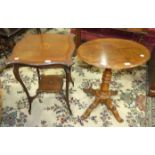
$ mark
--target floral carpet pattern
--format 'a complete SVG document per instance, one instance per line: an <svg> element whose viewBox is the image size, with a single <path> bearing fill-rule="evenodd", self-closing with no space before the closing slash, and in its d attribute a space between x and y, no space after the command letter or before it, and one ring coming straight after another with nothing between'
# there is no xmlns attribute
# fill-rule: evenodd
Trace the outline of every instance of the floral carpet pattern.
<svg viewBox="0 0 155 155"><path fill-rule="evenodd" d="M62 94L54 93L42 93L37 96L34 100L32 104L32 112L30 116L28 113L28 107L29 107L26 95L21 86L16 80L13 74L12 68L4 70L0 77L3 89L3 116L2 121L0 126L5 127L72 127L116 127L132 127L147 126L147 120L146 116L147 102L151 102L146 99L146 66L144 65L129 70L115 71L113 73L112 80L110 88L113 90L117 90L118 94L116 96L112 96L113 103L117 108L120 115L125 121L122 123L117 122L112 114L105 105L99 105L91 114L89 118L83 121L80 118L83 113L87 108L93 101L94 97L86 94L83 90L83 88L87 88L91 86L94 88L99 88L101 81L102 74L103 70L87 65L82 62L76 57L72 59L74 63L72 67L72 76L74 83L74 87L70 84L69 96L70 106L74 116L70 116L67 108L65 100L63 98ZM21 67L20 72L21 76L29 91L32 96L34 95L38 87L38 81L37 72L35 68L25 67ZM61 69L45 69L41 70L41 74L59 74L64 75L64 71ZM68 33L68 30L62 30L58 33ZM65 79L63 89L64 91L65 85ZM53 31L57 33L57 29Z"/></svg>
<svg viewBox="0 0 155 155"><path fill-rule="evenodd" d="M105 105L100 105L93 111L88 119L84 121L81 121L80 117L86 109L92 102L95 98L93 96L89 96L83 92L83 88L87 88L91 86L95 88L99 87L101 81L102 71L94 67L88 66L87 68L82 66L80 62L75 57L74 64L72 68L72 77L74 81L74 87L70 84L70 103L73 114L73 116L70 116L67 109L66 104L61 94L47 93L42 93L33 101L32 106L32 113L30 116L28 113L28 104L26 96L20 84L16 80L13 75L12 69L8 69L3 72L1 76L1 79L3 87L3 118L1 126L140 126L145 117L145 66L141 66L135 69L117 72L113 72L112 82L111 85L111 89L117 90L119 94L112 98L115 105L124 121L123 123L118 123L115 119L110 111L108 111ZM34 95L38 87L37 78L37 73L34 68L22 67L20 71L21 76L25 84L26 84L31 95ZM42 70L42 74L64 74L63 70L59 69L56 70L52 69Z"/></svg>

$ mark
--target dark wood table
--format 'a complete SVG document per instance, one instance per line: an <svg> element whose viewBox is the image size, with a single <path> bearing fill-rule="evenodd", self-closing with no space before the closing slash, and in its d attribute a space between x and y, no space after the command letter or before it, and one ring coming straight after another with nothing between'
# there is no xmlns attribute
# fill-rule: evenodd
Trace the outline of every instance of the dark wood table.
<svg viewBox="0 0 155 155"><path fill-rule="evenodd" d="M48 76L40 75L39 69L44 68L63 68L66 74L66 95L65 97L66 101L70 114L72 114L69 103L69 82L73 82L71 76L72 57L75 47L73 39L73 35L51 34L35 34L33 35L29 35L25 36L22 40L18 42L14 48L12 53L6 62L7 66L13 65L13 72L15 76L15 78L19 81L23 88L27 96L29 104L29 113L31 113L31 105L34 98L40 93L44 91L47 92L59 92L62 90L63 78L62 76L50 75ZM35 96L30 96L30 95L27 89L20 76L19 72L19 68L24 66L33 67L37 68L38 78L39 87L38 89Z"/></svg>
<svg viewBox="0 0 155 155"><path fill-rule="evenodd" d="M112 103L111 96L117 94L117 91L111 91L110 92L109 87L111 80L112 74L112 70L117 70L131 68L144 64L145 62L149 60L150 56L150 54L147 48L140 44L136 42L128 40L122 39L106 38L108 39L99 39L91 41L89 41L81 45L78 50L78 55L80 59L89 64L100 68L104 68L105 69L103 73L101 87L100 85L100 89L95 90L91 88L87 89L84 89L85 92L90 94L95 95L95 100L88 108L82 116L82 120L86 119L91 113L93 110L95 108L101 103L106 105L109 110L111 110L111 111L118 122L122 122L123 120L120 116L116 108Z"/></svg>

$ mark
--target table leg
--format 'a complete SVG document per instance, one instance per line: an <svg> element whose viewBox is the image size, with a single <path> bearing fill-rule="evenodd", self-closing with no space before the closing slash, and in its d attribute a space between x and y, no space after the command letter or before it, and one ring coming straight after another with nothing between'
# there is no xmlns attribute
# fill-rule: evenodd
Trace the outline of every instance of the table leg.
<svg viewBox="0 0 155 155"><path fill-rule="evenodd" d="M13 70L14 75L16 79L21 85L23 88L23 89L27 96L29 104L29 115L31 112L31 107L33 99L40 93L36 93L36 95L32 97L32 95L31 97L27 89L20 76L19 71L20 65L16 64L15 63ZM65 67L64 69L66 73L66 95L65 97L68 108L69 111L72 116L72 112L70 108L69 101L69 82L73 82L71 83L74 84L71 77L71 68L69 67ZM41 77L40 76L39 68L37 68L38 80L38 84L39 82Z"/></svg>
<svg viewBox="0 0 155 155"><path fill-rule="evenodd" d="M14 75L17 81L19 81L19 82L23 88L27 96L29 104L29 114L31 114L31 105L34 97L31 97L27 89L20 76L19 71L20 66L17 64L15 64L13 70Z"/></svg>
<svg viewBox="0 0 155 155"><path fill-rule="evenodd" d="M99 90L88 89L84 89L84 91L93 95L95 95L95 100L88 108L84 113L81 118L83 120L87 118L93 110L93 109L97 107L99 103L104 104L106 105L109 110L111 110L114 116L118 122L123 122L123 119L120 117L118 112L115 106L113 105L112 104L112 100L109 98L113 95L116 95L117 93L117 91L111 91L109 90L109 86L111 81L112 73L111 69L105 69L104 73L103 71L102 82Z"/></svg>
<svg viewBox="0 0 155 155"><path fill-rule="evenodd" d="M69 99L69 83L71 79L71 77L70 68L68 67L63 68L65 69L66 77L66 101L68 108L69 111L72 116L72 112L70 108Z"/></svg>
<svg viewBox="0 0 155 155"><path fill-rule="evenodd" d="M105 103L109 110L111 110L111 111L118 122L123 122L123 120L120 116L115 106L112 104L112 100L111 99L107 99L109 100L105 101Z"/></svg>
<svg viewBox="0 0 155 155"><path fill-rule="evenodd" d="M37 70L38 80L38 84L41 79L40 75L40 71L38 67Z"/></svg>
<svg viewBox="0 0 155 155"><path fill-rule="evenodd" d="M74 82L71 75L71 67L68 67L69 73L69 82L71 82L74 87Z"/></svg>
<svg viewBox="0 0 155 155"><path fill-rule="evenodd" d="M89 106L85 112L81 117L82 121L83 120L89 117L89 116L93 110L97 107L100 102L100 99L96 97L93 103Z"/></svg>

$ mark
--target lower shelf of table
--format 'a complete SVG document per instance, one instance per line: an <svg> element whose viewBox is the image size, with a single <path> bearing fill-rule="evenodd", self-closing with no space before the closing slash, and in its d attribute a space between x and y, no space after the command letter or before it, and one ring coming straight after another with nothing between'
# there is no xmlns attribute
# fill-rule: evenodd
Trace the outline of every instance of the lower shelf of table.
<svg viewBox="0 0 155 155"><path fill-rule="evenodd" d="M39 82L39 87L37 91L38 93L43 92L56 93L61 91L63 86L63 76L57 75L48 75L44 76L46 75L41 75L41 78Z"/></svg>

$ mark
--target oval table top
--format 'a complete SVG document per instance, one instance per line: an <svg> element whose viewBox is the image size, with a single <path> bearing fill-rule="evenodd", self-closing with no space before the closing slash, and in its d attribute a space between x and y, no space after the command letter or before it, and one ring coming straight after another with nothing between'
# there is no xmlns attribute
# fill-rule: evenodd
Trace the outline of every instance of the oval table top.
<svg viewBox="0 0 155 155"><path fill-rule="evenodd" d="M78 55L81 60L91 65L93 65L100 68L119 69L132 68L141 65L145 63L149 60L150 56L150 52L149 51L146 47L141 44L134 41L124 39L110 38L107 38L103 39L98 39L90 41L87 42L81 45L78 49Z"/></svg>

